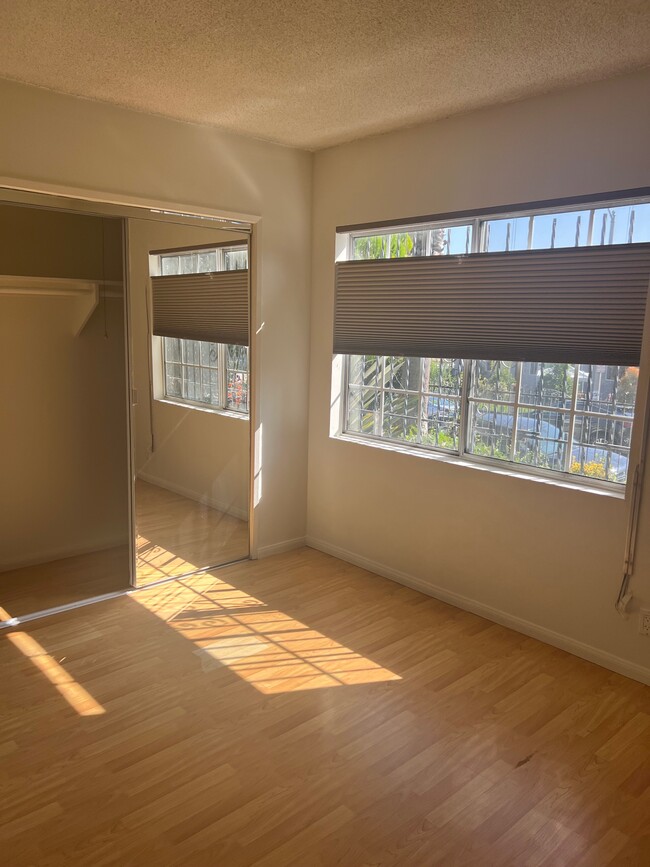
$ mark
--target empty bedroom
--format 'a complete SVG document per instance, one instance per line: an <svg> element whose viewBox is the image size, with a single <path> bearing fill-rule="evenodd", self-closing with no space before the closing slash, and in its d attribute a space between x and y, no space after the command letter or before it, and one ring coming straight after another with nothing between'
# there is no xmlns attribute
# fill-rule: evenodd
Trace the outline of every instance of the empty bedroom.
<svg viewBox="0 0 650 867"><path fill-rule="evenodd" d="M0 10L0 336L2 344L0 451L0 842L3 863L16 867L138 865L245 867L596 867L650 864L650 8L638 0L404 3L282 2L7 0Z"/></svg>

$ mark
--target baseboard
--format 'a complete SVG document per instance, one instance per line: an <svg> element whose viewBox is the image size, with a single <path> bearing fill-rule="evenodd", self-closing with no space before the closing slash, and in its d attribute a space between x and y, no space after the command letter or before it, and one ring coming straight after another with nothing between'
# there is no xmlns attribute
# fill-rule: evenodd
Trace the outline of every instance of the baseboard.
<svg viewBox="0 0 650 867"><path fill-rule="evenodd" d="M306 540L304 536L292 539L286 540L276 543L258 548L257 553L257 558L260 559L300 548L306 546Z"/></svg>
<svg viewBox="0 0 650 867"><path fill-rule="evenodd" d="M534 623L432 584L409 574L369 559L320 539L308 535L305 541L308 546L430 596L558 648L617 673L650 685L650 668L639 665Z"/></svg>
<svg viewBox="0 0 650 867"><path fill-rule="evenodd" d="M212 497L203 493L198 493L187 488L157 477L148 473L140 472L136 475L144 481L179 495L208 506L216 510L233 516L241 520L248 521L248 512L244 509L219 501Z"/></svg>
<svg viewBox="0 0 650 867"><path fill-rule="evenodd" d="M119 536L100 540L94 543L76 546L65 546L41 551L25 556L11 559L0 563L0 574L7 571L39 565L73 557L104 551L119 546L128 546L128 536L121 535Z"/></svg>

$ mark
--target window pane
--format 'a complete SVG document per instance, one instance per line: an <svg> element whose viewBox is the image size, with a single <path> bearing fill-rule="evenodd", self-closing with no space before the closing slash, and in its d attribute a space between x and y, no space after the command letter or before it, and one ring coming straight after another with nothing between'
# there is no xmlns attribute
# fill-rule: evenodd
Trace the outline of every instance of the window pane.
<svg viewBox="0 0 650 867"><path fill-rule="evenodd" d="M181 356L180 340L176 338L170 338L164 337L165 360L169 362L180 362Z"/></svg>
<svg viewBox="0 0 650 867"><path fill-rule="evenodd" d="M473 229L473 225L465 225L452 227L446 230L446 244L444 252L453 255L468 254L472 252Z"/></svg>
<svg viewBox="0 0 650 867"><path fill-rule="evenodd" d="M351 355L349 358L349 381L350 385L361 385L378 387L380 383L381 357L374 355Z"/></svg>
<svg viewBox="0 0 650 867"><path fill-rule="evenodd" d="M248 347L237 345L226 345L227 380L227 408L237 411L248 412L249 397L248 352Z"/></svg>
<svg viewBox="0 0 650 867"><path fill-rule="evenodd" d="M579 369L577 408L581 410L633 417L638 381L638 368L634 367L603 365L581 365Z"/></svg>
<svg viewBox="0 0 650 867"><path fill-rule="evenodd" d="M227 367L235 370L248 371L248 347L237 345L227 345L226 349L227 361Z"/></svg>
<svg viewBox="0 0 650 867"><path fill-rule="evenodd" d="M470 431L468 449L472 454L487 456L506 460L510 460L511 456L514 410L511 406L493 403L471 402L470 407L469 427Z"/></svg>
<svg viewBox="0 0 650 867"><path fill-rule="evenodd" d="M180 274L198 273L198 261L199 253L186 253L179 256L180 264Z"/></svg>
<svg viewBox="0 0 650 867"><path fill-rule="evenodd" d="M414 228L406 231L380 232L369 235L354 237L352 243L352 259L364 259L403 258L408 257L471 253L473 225L467 224L460 226L425 228Z"/></svg>
<svg viewBox="0 0 650 867"><path fill-rule="evenodd" d="M183 366L182 371L183 393L183 397L192 400L197 400L196 389L196 368L187 366Z"/></svg>
<svg viewBox="0 0 650 867"><path fill-rule="evenodd" d="M380 392L374 389L350 387L348 395L348 429L353 432L372 434L379 433L378 429L380 402Z"/></svg>
<svg viewBox="0 0 650 867"><path fill-rule="evenodd" d="M631 205L621 205L608 208L595 209L592 241L593 245L634 243L650 241L650 202Z"/></svg>
<svg viewBox="0 0 650 867"><path fill-rule="evenodd" d="M458 450L459 446L460 412L460 402L449 398L430 395L423 400L423 411L424 417L421 443L445 449Z"/></svg>
<svg viewBox="0 0 650 867"><path fill-rule="evenodd" d="M240 411L244 412L248 410L248 374L244 372L235 370L229 370L227 385L228 390L227 399L227 407L236 411Z"/></svg>
<svg viewBox="0 0 650 867"><path fill-rule="evenodd" d="M530 224L530 217L524 216L522 217L501 218L486 221L484 228L484 249L488 252L498 252L528 249L528 240Z"/></svg>
<svg viewBox="0 0 650 867"><path fill-rule="evenodd" d="M421 387L422 373L421 374L422 366L421 359L408 357L385 356L384 379L384 387L394 389L402 389L412 391L419 391Z"/></svg>
<svg viewBox="0 0 650 867"><path fill-rule="evenodd" d="M353 259L360 259L401 258L427 255L427 231L412 231L410 232L403 232L385 233L355 238L353 248Z"/></svg>
<svg viewBox="0 0 650 867"><path fill-rule="evenodd" d="M514 401L516 396L517 362L493 361L475 361L473 367L472 385L471 392L472 396L485 399L492 399L500 401Z"/></svg>
<svg viewBox="0 0 650 867"><path fill-rule="evenodd" d="M225 270L237 270L246 269L248 266L248 251L246 250L229 250L224 252L224 266Z"/></svg>
<svg viewBox="0 0 650 867"><path fill-rule="evenodd" d="M542 410L520 409L517 416L515 461L542 468L563 471L565 464L570 414L566 412L558 412Z"/></svg>
<svg viewBox="0 0 650 867"><path fill-rule="evenodd" d="M533 219L533 228L532 249L545 249L584 246L587 242L590 214L589 210L564 213L536 215Z"/></svg>
<svg viewBox="0 0 650 867"><path fill-rule="evenodd" d="M408 395L403 392L385 391L384 396L383 436L404 440L416 441L418 437L418 397L414 395Z"/></svg>
<svg viewBox="0 0 650 867"><path fill-rule="evenodd" d="M209 251L199 251L197 254L197 269L198 273L213 272L217 269L216 250Z"/></svg>
<svg viewBox="0 0 650 867"><path fill-rule="evenodd" d="M161 272L163 276L171 275L175 275L179 273L179 256L161 256Z"/></svg>
<svg viewBox="0 0 650 867"><path fill-rule="evenodd" d="M570 471L587 477L603 479L622 483L626 481L629 462L629 448L632 426L632 419L607 418L577 415L575 422Z"/></svg>
<svg viewBox="0 0 650 867"><path fill-rule="evenodd" d="M218 344L201 341L198 343L200 355L200 363L206 367L217 367L218 351Z"/></svg>
<svg viewBox="0 0 650 867"><path fill-rule="evenodd" d="M521 403L554 407L570 408L573 392L573 387L575 372L575 365L554 363L524 362L521 371L520 395L519 399Z"/></svg>
<svg viewBox="0 0 650 867"><path fill-rule="evenodd" d="M165 395L171 397L182 397L182 386L180 377L171 376L167 373L165 387Z"/></svg>
<svg viewBox="0 0 650 867"><path fill-rule="evenodd" d="M200 372L201 382L201 393L200 400L205 403L212 403L212 384L210 376L211 372L208 368L201 368Z"/></svg>
<svg viewBox="0 0 650 867"><path fill-rule="evenodd" d="M461 359L430 358L424 360L423 381L423 391L443 395L460 395L462 387L464 363Z"/></svg>

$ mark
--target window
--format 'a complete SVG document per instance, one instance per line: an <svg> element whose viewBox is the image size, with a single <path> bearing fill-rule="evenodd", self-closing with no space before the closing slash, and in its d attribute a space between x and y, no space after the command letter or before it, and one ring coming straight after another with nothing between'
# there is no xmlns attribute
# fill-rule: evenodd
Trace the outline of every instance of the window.
<svg viewBox="0 0 650 867"><path fill-rule="evenodd" d="M170 337L161 337L164 398L177 403L247 414L249 410L249 352L247 346L224 344ZM162 276L244 269L248 267L248 254L246 246L237 246L176 252L159 256L157 266Z"/></svg>
<svg viewBox="0 0 650 867"><path fill-rule="evenodd" d="M466 457L474 462L506 462L527 472L580 477L589 482L623 484L627 479L639 368L612 365L401 357L373 355L346 355L342 371L345 380L343 432ZM553 212L547 211L470 220L349 233L346 258L355 260L545 249L560 247L650 242L650 201L636 201Z"/></svg>

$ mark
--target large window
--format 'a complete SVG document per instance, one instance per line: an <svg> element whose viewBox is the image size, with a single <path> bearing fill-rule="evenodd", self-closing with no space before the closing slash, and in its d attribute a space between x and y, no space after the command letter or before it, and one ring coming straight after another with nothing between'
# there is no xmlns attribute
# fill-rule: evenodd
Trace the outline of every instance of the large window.
<svg viewBox="0 0 650 867"><path fill-rule="evenodd" d="M343 431L351 435L374 438L463 456L475 462L506 462L534 473L581 476L586 482L623 484L627 479L638 376L637 367L603 365L358 355L348 355L343 366L345 387ZM347 238L346 258L357 260L635 243L650 241L650 202L640 201L553 212L544 211L467 220L444 224L419 225L350 233Z"/></svg>
<svg viewBox="0 0 650 867"><path fill-rule="evenodd" d="M249 355L247 346L222 344L162 336L161 341L164 388L163 397L171 401L204 408L219 409L246 414L249 410ZM179 252L160 255L158 265L159 272L162 276L245 269L248 265L248 249L240 245Z"/></svg>

